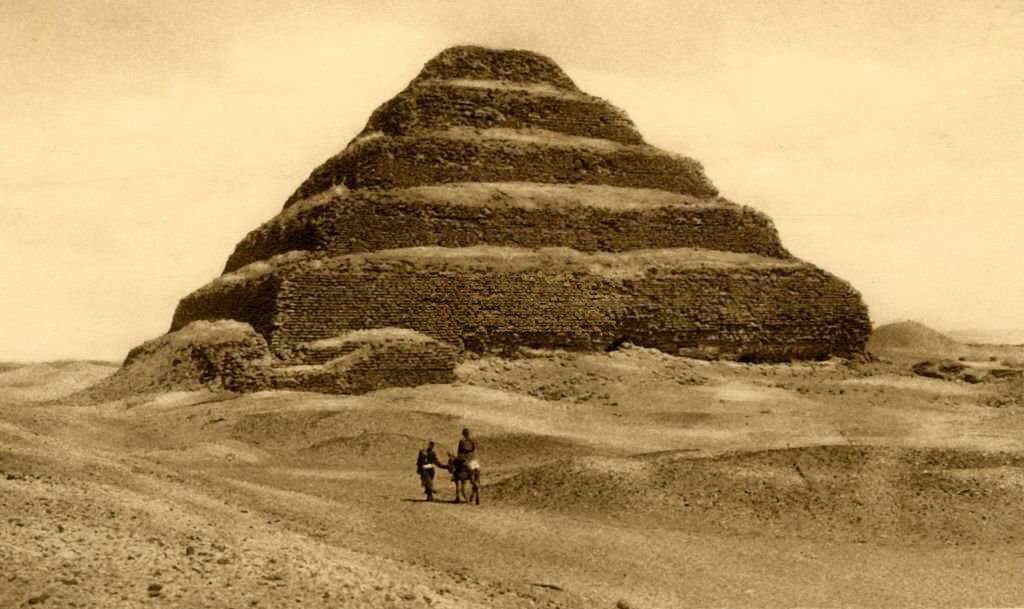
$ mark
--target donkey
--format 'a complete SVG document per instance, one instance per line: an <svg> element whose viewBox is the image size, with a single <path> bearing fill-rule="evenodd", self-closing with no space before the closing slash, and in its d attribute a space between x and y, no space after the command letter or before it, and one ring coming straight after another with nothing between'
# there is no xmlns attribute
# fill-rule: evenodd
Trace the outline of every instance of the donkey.
<svg viewBox="0 0 1024 609"><path fill-rule="evenodd" d="M448 452L448 462L445 467L451 474L452 480L455 486L455 503L459 503L463 500L479 505L480 501L479 486L480 488L480 473L478 469L470 469L469 464ZM465 486L468 481L471 486L471 493L467 498L466 494L466 490Z"/></svg>

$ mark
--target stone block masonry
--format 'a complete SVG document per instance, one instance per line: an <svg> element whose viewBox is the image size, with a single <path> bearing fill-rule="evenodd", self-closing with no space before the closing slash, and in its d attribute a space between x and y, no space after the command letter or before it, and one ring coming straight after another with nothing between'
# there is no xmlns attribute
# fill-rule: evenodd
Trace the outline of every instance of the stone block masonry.
<svg viewBox="0 0 1024 609"><path fill-rule="evenodd" d="M688 259L675 250L652 253L648 259L629 261L631 254L587 255L563 251L517 252L497 248L474 255L456 255L437 247L297 262L270 271L276 278L273 331L266 336L273 352L283 358L291 357L299 345L359 328L406 327L473 352L503 352L519 347L607 350L624 341L686 355L761 361L853 356L862 352L871 326L858 294L849 285L807 264L754 257ZM184 300L174 323L183 325L204 308L222 313L238 296L211 286ZM267 313L238 308L233 317L263 316Z"/></svg>
<svg viewBox="0 0 1024 609"><path fill-rule="evenodd" d="M625 144L643 144L642 137L624 112L595 97L563 92L497 86L485 81L435 81L408 88L373 113L363 134L379 132L389 135L407 135L458 127L524 129L542 129L574 136L601 138Z"/></svg>
<svg viewBox="0 0 1024 609"><path fill-rule="evenodd" d="M184 319L192 320L196 319L211 320L226 319L243 320L261 335L268 336L273 332L276 321L276 301L279 290L279 278L272 274L263 274L250 279L236 276L233 281L220 281L216 289L221 296L216 299L198 301L187 298L180 301L172 321L172 331L180 329L187 324L178 322ZM246 311L244 317L238 315L238 311Z"/></svg>
<svg viewBox="0 0 1024 609"><path fill-rule="evenodd" d="M549 58L540 54L525 50L510 51L470 45L452 47L444 50L426 63L414 81L457 79L479 79L531 84L542 84L570 91L578 91L577 87L561 68Z"/></svg>
<svg viewBox="0 0 1024 609"><path fill-rule="evenodd" d="M319 251L329 255L419 246L463 247L484 245L517 246L529 248L566 247L582 251L623 251L680 247L754 253L770 257L789 258L770 219L755 210L718 199L697 199L663 193L647 193L633 189L553 185L542 187L519 184L455 185L447 194L437 189L406 189L383 191L353 191L296 213L286 213L249 234L238 246L228 261L225 272L293 250ZM609 203L596 204L601 197Z"/></svg>
<svg viewBox="0 0 1024 609"><path fill-rule="evenodd" d="M555 134L506 130L474 130L454 127L448 131L414 136L369 135L355 141L342 152L316 169L286 203L286 207L308 197L340 185L350 189L399 187L466 182L511 182L522 181L555 184L588 184L657 189L700 197L714 197L719 193L704 174L703 167L696 160L669 154L646 145L625 146L610 142Z"/></svg>
<svg viewBox="0 0 1024 609"><path fill-rule="evenodd" d="M454 381L459 352L452 346L407 329L395 328L381 328L373 330L359 330L298 347L294 352L305 365L278 368L275 383L276 388L352 394L364 393L386 387L450 383Z"/></svg>

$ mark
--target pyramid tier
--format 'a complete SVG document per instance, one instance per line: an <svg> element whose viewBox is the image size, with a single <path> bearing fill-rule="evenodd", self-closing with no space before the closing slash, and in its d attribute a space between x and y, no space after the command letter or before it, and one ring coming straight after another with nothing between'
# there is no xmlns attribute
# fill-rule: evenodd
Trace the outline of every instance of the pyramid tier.
<svg viewBox="0 0 1024 609"><path fill-rule="evenodd" d="M606 139L626 144L640 144L644 141L630 119L621 111L599 98L554 88L547 85L525 85L483 80L421 81L403 91L376 110L366 126L365 133L378 131L388 135L406 135L457 127L525 129L542 129L571 135Z"/></svg>
<svg viewBox="0 0 1024 609"><path fill-rule="evenodd" d="M506 49L496 49L470 45L447 48L427 62L413 83L429 80L459 79L490 80L526 84L541 84L569 91L578 91L576 85L554 61L545 56L531 51Z"/></svg>
<svg viewBox="0 0 1024 609"><path fill-rule="evenodd" d="M315 251L338 254L420 246L462 247L483 245L518 246L529 248L566 247L581 251L619 251L687 247L761 254L768 257L789 258L770 219L755 210L721 199L701 199L664 191L601 186L522 183L472 183L385 190L327 192L292 206L244 238L228 261L225 272L293 250Z"/></svg>
<svg viewBox="0 0 1024 609"><path fill-rule="evenodd" d="M350 189L402 187L463 182L526 182L603 185L658 189L700 197L713 197L718 193L696 160L668 153L647 145L628 145L601 139L572 136L545 130L479 129L454 127L447 130L408 136L390 136L375 132L356 139L345 150L316 169L286 203L286 207L308 197L340 185Z"/></svg>
<svg viewBox="0 0 1024 609"><path fill-rule="evenodd" d="M499 352L520 347L596 350L612 348L626 341L671 353L761 361L851 356L862 353L871 326L859 294L844 282L808 264L744 254L685 249L586 254L567 249L530 250L498 247L454 248L425 247L321 258L301 253L286 254L224 276L182 300L174 316L173 330L198 319L235 319L249 323L266 337L276 355L288 358L300 345L358 329L393 327L412 329L474 352Z"/></svg>

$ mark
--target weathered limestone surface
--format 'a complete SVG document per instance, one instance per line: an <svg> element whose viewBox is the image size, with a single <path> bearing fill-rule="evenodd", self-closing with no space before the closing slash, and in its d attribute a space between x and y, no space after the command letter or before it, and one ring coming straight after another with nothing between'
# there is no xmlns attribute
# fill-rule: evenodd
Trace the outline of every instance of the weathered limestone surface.
<svg viewBox="0 0 1024 609"><path fill-rule="evenodd" d="M759 212L721 199L700 199L660 191L604 187L515 184L464 184L440 187L345 192L329 196L307 208L289 210L243 238L226 264L225 272L293 250L317 250L329 255L418 246L460 247L484 245L517 246L529 248L566 247L582 251L622 252L631 250L682 247L753 253L780 258L789 258L770 219Z"/></svg>
<svg viewBox="0 0 1024 609"><path fill-rule="evenodd" d="M623 254L583 254L565 250L551 250L414 248L323 259L292 259L266 272L275 277L274 329L268 336L272 350L280 357L292 357L298 345L358 328L407 327L473 352L501 351L517 346L598 350L611 348L625 340L671 353L765 361L857 355L870 328L860 296L843 282L807 264L748 255L669 250ZM231 296L215 283L181 301L174 324L231 307L243 282L232 283ZM235 318L265 317L268 312L239 308L231 313ZM265 276L246 280L254 285L267 285Z"/></svg>
<svg viewBox="0 0 1024 609"><path fill-rule="evenodd" d="M358 138L342 152L316 169L286 203L286 207L304 198L340 185L351 189L368 188L388 188L462 182L503 182L526 181L546 183L592 184L658 189L701 197L714 197L719 193L704 174L703 167L695 160L665 152L647 145L624 145L603 140L570 136L549 132L495 129L480 130L458 127L445 131L406 136L392 136L376 133Z"/></svg>
<svg viewBox="0 0 1024 609"><path fill-rule="evenodd" d="M457 348L408 329L382 328L374 330L360 330L300 346L297 350L299 360L314 364L279 368L276 380L276 387L319 391L327 393L363 393L390 386L408 386L452 383L455 379L455 368L459 358Z"/></svg>
<svg viewBox="0 0 1024 609"><path fill-rule="evenodd" d="M379 132L389 135L407 135L457 127L523 129L535 128L576 136L605 139L625 144L643 144L642 137L625 113L596 97L537 87L511 87L488 81L473 80L469 81L430 81L414 83L372 114L363 134Z"/></svg>
<svg viewBox="0 0 1024 609"><path fill-rule="evenodd" d="M529 51L521 50L512 51L475 46L457 46L446 49L426 63L414 82L423 81L453 79L474 79L518 83L547 85L569 91L578 91L577 87L559 66L549 58L543 55Z"/></svg>

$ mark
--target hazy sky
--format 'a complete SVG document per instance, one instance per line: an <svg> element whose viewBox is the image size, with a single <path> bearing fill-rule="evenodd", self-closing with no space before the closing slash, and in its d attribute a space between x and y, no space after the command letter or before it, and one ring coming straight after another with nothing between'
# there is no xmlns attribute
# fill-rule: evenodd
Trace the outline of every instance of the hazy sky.
<svg viewBox="0 0 1024 609"><path fill-rule="evenodd" d="M909 317L941 329L1024 328L1024 2L692 2L396 2L40 2L0 0L0 260L0 359L121 358L132 345L165 332L178 299L216 276L241 236L272 216L314 167L346 145L378 105L402 89L425 61L449 45L467 43L534 49L553 57L583 89L625 109L651 144L698 158L724 195L770 214L790 251L848 280L863 293L876 324Z"/></svg>

